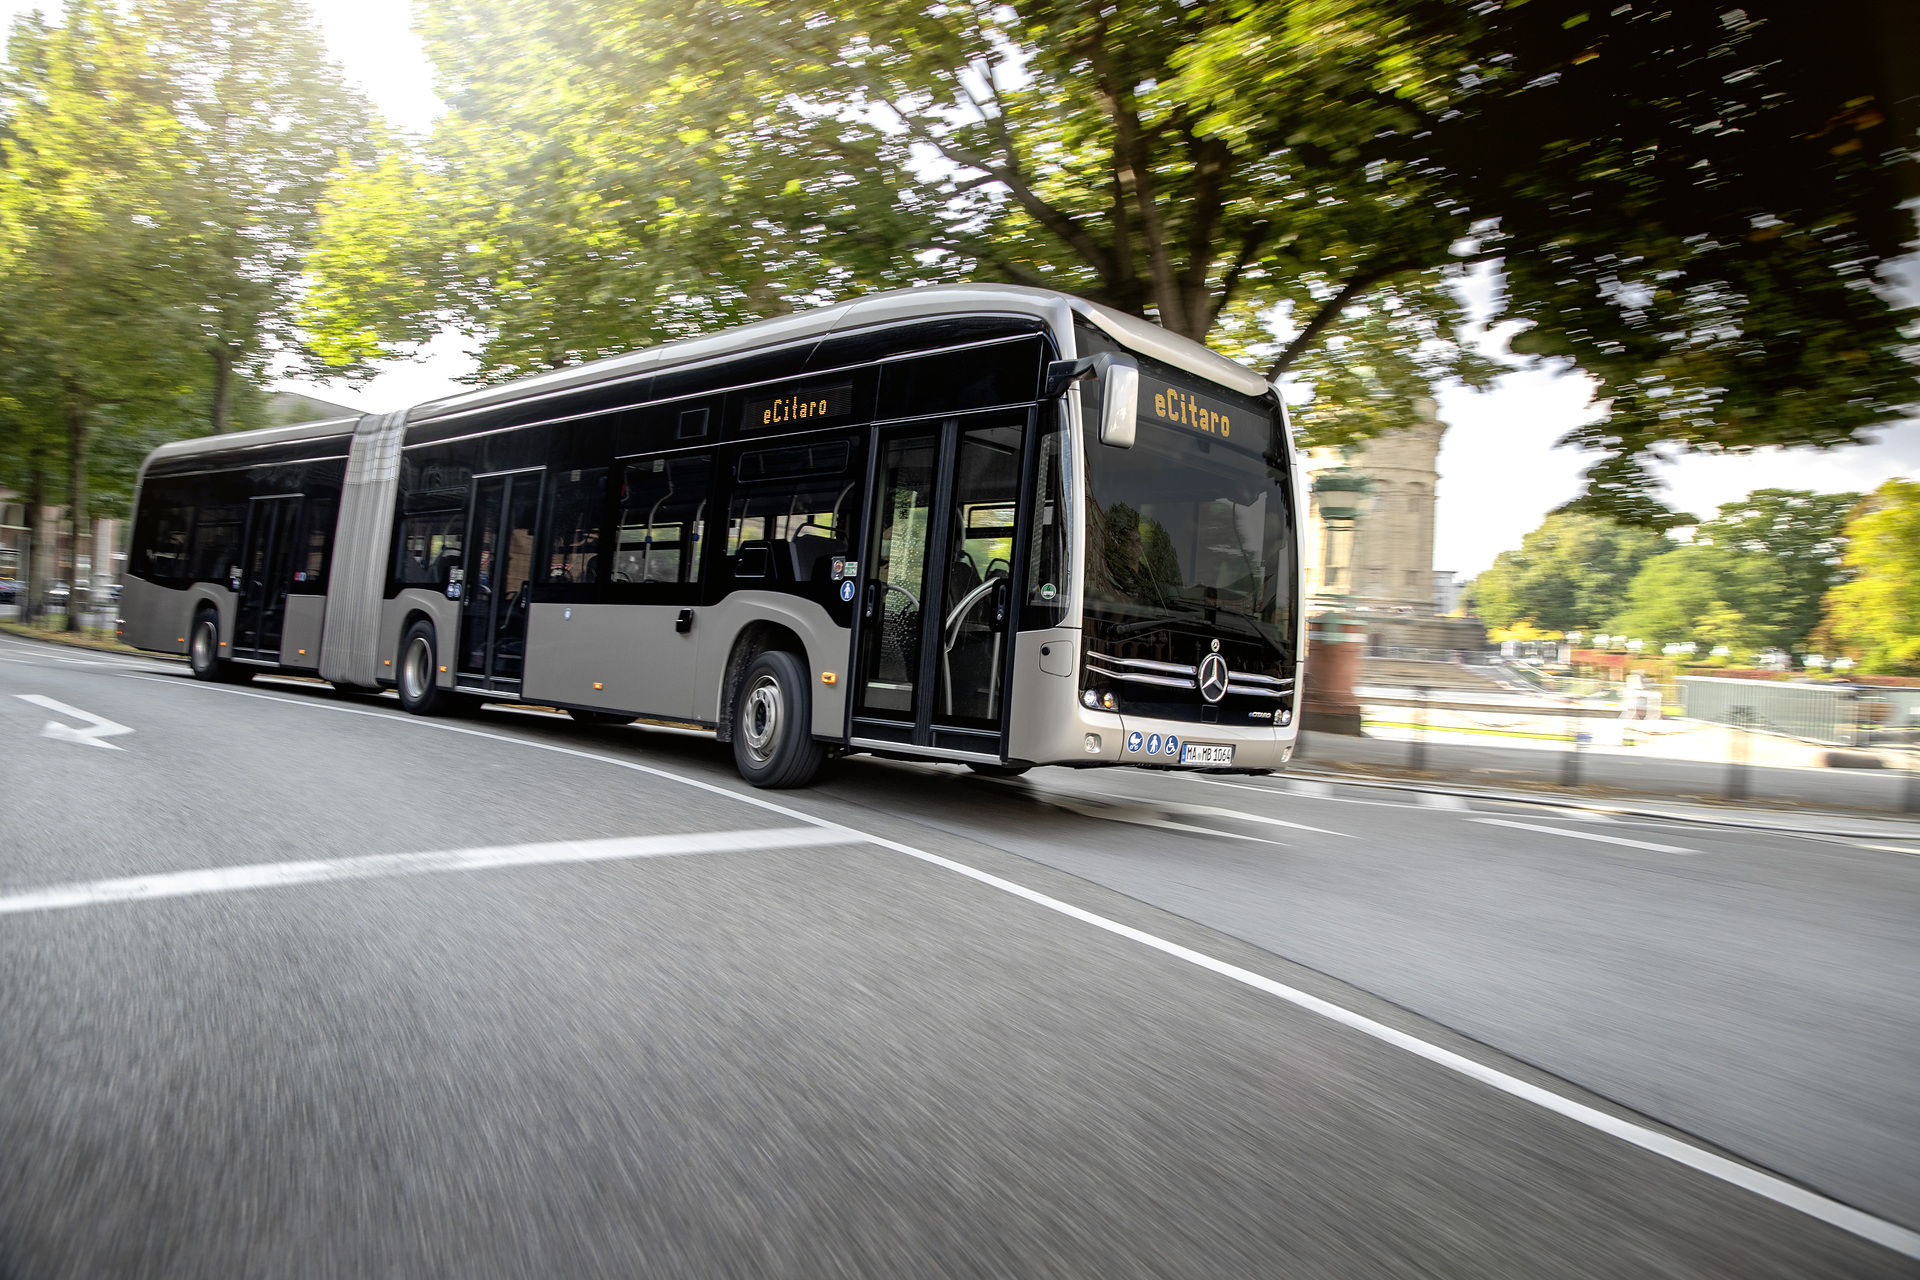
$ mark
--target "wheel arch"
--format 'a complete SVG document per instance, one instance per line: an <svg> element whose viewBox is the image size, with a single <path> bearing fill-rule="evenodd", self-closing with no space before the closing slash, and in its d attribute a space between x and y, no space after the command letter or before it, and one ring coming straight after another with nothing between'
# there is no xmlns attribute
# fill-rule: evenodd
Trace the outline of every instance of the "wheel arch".
<svg viewBox="0 0 1920 1280"><path fill-rule="evenodd" d="M734 638L721 682L716 724L716 738L721 743L732 742L735 708L741 682L749 664L763 652L783 651L795 654L807 669L811 669L805 643L795 631L776 622L757 620L743 626Z"/></svg>

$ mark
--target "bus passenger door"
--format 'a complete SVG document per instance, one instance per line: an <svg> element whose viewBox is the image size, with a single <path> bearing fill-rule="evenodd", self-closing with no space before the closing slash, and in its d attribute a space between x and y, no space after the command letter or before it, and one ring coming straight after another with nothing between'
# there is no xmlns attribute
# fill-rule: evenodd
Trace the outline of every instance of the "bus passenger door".
<svg viewBox="0 0 1920 1280"><path fill-rule="evenodd" d="M528 613L534 572L535 537L542 472L534 470L476 478L464 559L458 686L517 694L524 668Z"/></svg>
<svg viewBox="0 0 1920 1280"><path fill-rule="evenodd" d="M982 419L878 433L865 560L852 737L872 742L894 742L997 759L1001 756L1014 542L1026 423L1023 417L1013 422Z"/></svg>
<svg viewBox="0 0 1920 1280"><path fill-rule="evenodd" d="M247 536L240 565L239 579L232 584L239 597L232 648L234 657L277 661L280 652L286 605L297 555L298 519L302 501L301 495L279 495L251 500Z"/></svg>

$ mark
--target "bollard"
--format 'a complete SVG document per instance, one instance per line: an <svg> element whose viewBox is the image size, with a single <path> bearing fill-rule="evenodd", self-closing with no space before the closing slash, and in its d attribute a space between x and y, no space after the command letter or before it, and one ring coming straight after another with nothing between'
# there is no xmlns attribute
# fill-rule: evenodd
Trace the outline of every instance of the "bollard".
<svg viewBox="0 0 1920 1280"><path fill-rule="evenodd" d="M1563 754L1561 784L1567 787L1576 787L1580 785L1581 777L1580 751L1586 736L1579 726L1578 717L1569 717L1567 721L1568 739L1568 748Z"/></svg>
<svg viewBox="0 0 1920 1280"><path fill-rule="evenodd" d="M1733 739L1730 745L1730 764L1726 792L1727 799L1743 799L1748 797L1748 762L1750 743L1749 727L1757 718L1753 709L1746 706L1737 706L1730 709L1729 720L1734 729Z"/></svg>
<svg viewBox="0 0 1920 1280"><path fill-rule="evenodd" d="M1429 690L1423 686L1416 690L1419 700L1415 732L1410 744L1408 767L1411 771L1418 772L1425 770Z"/></svg>

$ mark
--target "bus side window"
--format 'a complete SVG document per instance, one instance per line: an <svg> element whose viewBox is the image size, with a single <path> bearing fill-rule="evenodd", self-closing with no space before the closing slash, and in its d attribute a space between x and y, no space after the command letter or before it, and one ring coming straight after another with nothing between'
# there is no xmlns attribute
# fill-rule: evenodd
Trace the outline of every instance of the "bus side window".
<svg viewBox="0 0 1920 1280"><path fill-rule="evenodd" d="M600 537L605 503L607 468L556 469L550 474L548 501L548 550L544 580L549 584L588 585L601 581Z"/></svg>
<svg viewBox="0 0 1920 1280"><path fill-rule="evenodd" d="M697 584L700 580L701 552L705 549L712 461L711 453L631 459L622 468L612 582L627 584Z"/></svg>
<svg viewBox="0 0 1920 1280"><path fill-rule="evenodd" d="M197 513L187 560L187 575L194 581L226 582L231 566L238 562L239 543L247 514L246 504L202 504Z"/></svg>
<svg viewBox="0 0 1920 1280"><path fill-rule="evenodd" d="M160 585L183 587L189 583L189 539L194 513L194 493L188 481L150 481L143 487L133 542L130 573Z"/></svg>
<svg viewBox="0 0 1920 1280"><path fill-rule="evenodd" d="M459 566L466 515L465 510L451 509L410 515L402 519L396 545L392 579L400 586L445 588L451 577L451 571Z"/></svg>

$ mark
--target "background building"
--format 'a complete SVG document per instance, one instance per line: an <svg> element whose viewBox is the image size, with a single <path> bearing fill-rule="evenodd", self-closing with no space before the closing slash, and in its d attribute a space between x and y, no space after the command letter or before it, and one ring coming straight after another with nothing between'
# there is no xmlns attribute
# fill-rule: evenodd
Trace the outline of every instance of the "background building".
<svg viewBox="0 0 1920 1280"><path fill-rule="evenodd" d="M1460 586L1453 572L1433 569L1433 551L1438 481L1437 458L1445 428L1431 399L1416 400L1417 423L1346 449L1314 449L1306 461L1310 482L1331 469L1345 466L1371 479L1371 506L1347 535L1334 536L1316 508L1307 528L1308 594L1324 605L1352 612L1366 623L1371 651L1473 652L1485 648L1485 628L1475 619L1441 618L1458 606Z"/></svg>

